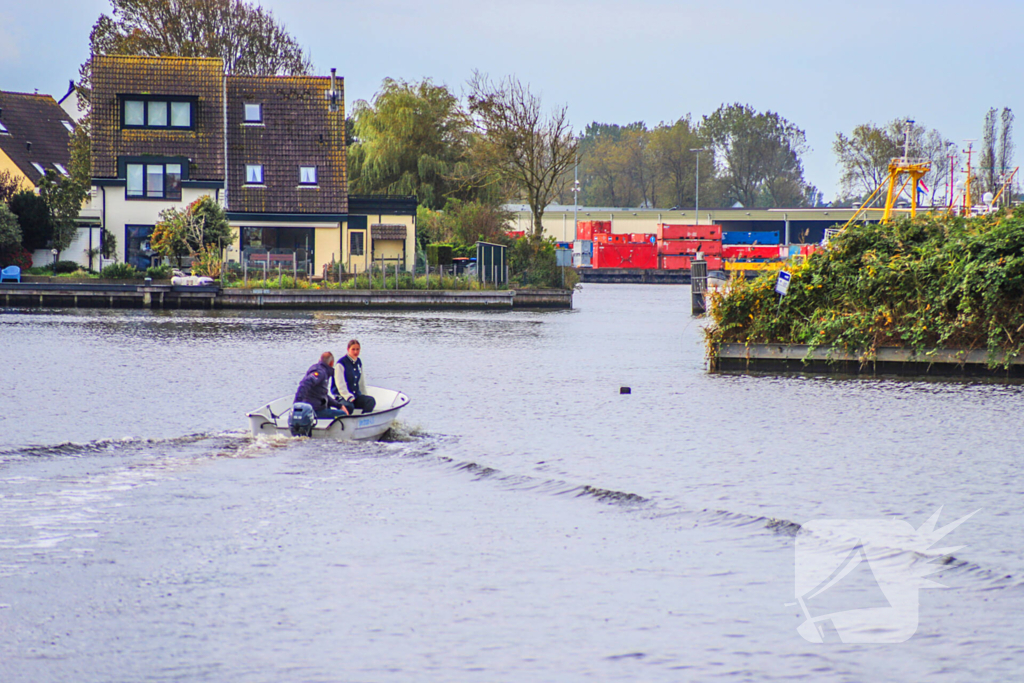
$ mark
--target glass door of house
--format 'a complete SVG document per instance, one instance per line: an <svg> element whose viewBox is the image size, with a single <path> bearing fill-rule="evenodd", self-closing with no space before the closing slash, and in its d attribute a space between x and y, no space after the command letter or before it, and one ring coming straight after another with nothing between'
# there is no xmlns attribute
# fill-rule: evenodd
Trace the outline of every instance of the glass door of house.
<svg viewBox="0 0 1024 683"><path fill-rule="evenodd" d="M140 270L144 271L152 265L154 253L151 247L150 241L154 226L150 225L126 225L125 248L125 262Z"/></svg>

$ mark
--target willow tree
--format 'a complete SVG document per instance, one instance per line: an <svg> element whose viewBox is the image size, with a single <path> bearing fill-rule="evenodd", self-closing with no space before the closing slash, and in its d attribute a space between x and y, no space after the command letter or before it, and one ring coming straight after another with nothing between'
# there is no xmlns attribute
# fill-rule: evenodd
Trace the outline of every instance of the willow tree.
<svg viewBox="0 0 1024 683"><path fill-rule="evenodd" d="M354 104L352 131L356 140L349 149L350 190L355 193L415 195L421 205L434 209L442 209L448 198L473 199L479 195L482 185L470 162L469 154L473 135L472 121L456 96L444 85L436 85L429 79L414 83L387 78L371 103L361 99Z"/></svg>
<svg viewBox="0 0 1024 683"><path fill-rule="evenodd" d="M579 141L569 124L567 106L556 107L549 115L543 112L540 99L515 77L508 77L496 83L478 72L470 82L469 107L482 134L477 149L481 166L488 169L504 182L505 186L516 191L529 204L533 218L533 237L540 238L543 233L542 221L545 207L558 196L565 181L565 172L575 164Z"/></svg>

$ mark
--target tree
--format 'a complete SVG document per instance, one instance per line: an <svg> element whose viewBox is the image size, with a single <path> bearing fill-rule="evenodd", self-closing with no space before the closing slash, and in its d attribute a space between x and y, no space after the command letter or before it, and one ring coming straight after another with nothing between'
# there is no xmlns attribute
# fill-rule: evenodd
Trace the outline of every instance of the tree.
<svg viewBox="0 0 1024 683"><path fill-rule="evenodd" d="M978 173L981 183L982 192L990 192L995 193L996 189L997 166L996 157L996 130L997 112L996 108L991 108L986 114L983 129L983 146L980 155Z"/></svg>
<svg viewBox="0 0 1024 683"><path fill-rule="evenodd" d="M192 244L193 248L197 249L204 245L216 246L218 255L222 252L223 248L232 242L233 235L223 207L209 195L204 195L190 205L193 214L201 221L200 228L201 232L198 242Z"/></svg>
<svg viewBox="0 0 1024 683"><path fill-rule="evenodd" d="M51 168L39 182L40 197L44 200L49 210L52 227L51 246L58 251L57 257L72 244L77 235L77 220L88 192L87 186L70 177L60 177Z"/></svg>
<svg viewBox="0 0 1024 683"><path fill-rule="evenodd" d="M545 207L558 195L565 180L563 174L574 165L579 142L570 125L566 106L556 107L548 117L542 113L540 99L515 77L508 77L497 83L477 71L469 84L469 110L476 118L482 134L477 150L482 167L518 191L530 206L533 219L533 236L539 240L543 232L542 220Z"/></svg>
<svg viewBox="0 0 1024 683"><path fill-rule="evenodd" d="M9 202L9 208L17 217L22 233L22 243L25 249L31 251L46 248L52 238L53 228L50 212L45 200L34 192L26 189L15 194Z"/></svg>
<svg viewBox="0 0 1024 683"><path fill-rule="evenodd" d="M436 85L429 79L414 83L389 79L384 80L381 91L375 96L372 104L362 100L355 102L352 129L357 141L350 149L348 157L352 191L356 193L372 193L416 195L420 204L436 209L444 206L449 197L468 199L478 196L482 183L471 167L469 153L473 132L472 121L455 95L445 85Z"/></svg>
<svg viewBox="0 0 1024 683"><path fill-rule="evenodd" d="M240 0L110 0L113 8L111 15L102 14L93 27L90 37L90 53L95 54L198 57L214 57L223 59L227 73L243 75L293 75L310 73L312 66L310 59L297 42L273 16L271 12ZM88 74L83 66L83 77Z"/></svg>
<svg viewBox="0 0 1024 683"><path fill-rule="evenodd" d="M201 237L201 220L192 211L190 205L184 209L172 208L161 211L159 218L150 237L150 242L152 249L166 258L172 258L176 259L178 267L182 267L182 257L193 253L190 243L190 238Z"/></svg>
<svg viewBox="0 0 1024 683"><path fill-rule="evenodd" d="M6 168L0 171L0 204L7 204L13 196L18 192L21 184L19 180Z"/></svg>
<svg viewBox="0 0 1024 683"><path fill-rule="evenodd" d="M6 204L0 202L0 253L9 253L21 247L22 241L22 234L18 219L10 210Z"/></svg>
<svg viewBox="0 0 1024 683"><path fill-rule="evenodd" d="M704 147L698 131L687 115L671 125L661 124L651 132L651 152L663 183L662 195L670 198L666 206L682 207L695 205L697 155L703 153L691 151ZM701 197L705 199L705 205L715 205L710 189L715 177L713 164L707 163L710 159L705 159L703 166Z"/></svg>
<svg viewBox="0 0 1024 683"><path fill-rule="evenodd" d="M771 206L800 205L807 194L807 184L803 177L801 156L807 149L805 132L775 112L758 113L751 106L738 104L724 105L710 115L703 118L702 133L714 151L716 162L721 164L720 174L727 200L740 202L745 206Z"/></svg>
<svg viewBox="0 0 1024 683"><path fill-rule="evenodd" d="M180 268L184 256L201 254L209 260L211 253L221 254L223 246L230 242L232 233L223 208L207 194L182 209L172 208L162 211L150 239L151 247L163 256L169 258L175 258Z"/></svg>
<svg viewBox="0 0 1024 683"><path fill-rule="evenodd" d="M587 126L579 147L581 182L584 204L592 206L604 206L615 207L628 205L632 190L625 175L626 158L621 143L623 127L613 124L601 124L596 122Z"/></svg>
<svg viewBox="0 0 1024 683"><path fill-rule="evenodd" d="M887 179L889 165L893 159L903 156L905 148L910 157L927 159L931 165L931 171L922 179L929 188L930 200L934 203L939 187L944 187L949 179L949 154L958 156L955 147L936 130L928 131L925 127L911 122L906 117L893 120L881 127L871 123L857 125L849 137L838 132L832 146L842 170L840 184L844 197L867 197Z"/></svg>
<svg viewBox="0 0 1024 683"><path fill-rule="evenodd" d="M464 202L454 198L449 200L443 211L435 211L421 206L417 216L417 236L421 235L426 243L446 243L467 247L481 241L496 243L505 243L513 220L513 214L497 205L474 201Z"/></svg>

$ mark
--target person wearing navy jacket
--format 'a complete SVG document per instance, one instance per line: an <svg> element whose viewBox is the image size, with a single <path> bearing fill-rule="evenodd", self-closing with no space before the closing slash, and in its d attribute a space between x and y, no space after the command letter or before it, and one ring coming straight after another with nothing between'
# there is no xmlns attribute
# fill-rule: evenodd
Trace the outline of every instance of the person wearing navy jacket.
<svg viewBox="0 0 1024 683"><path fill-rule="evenodd" d="M339 362L336 371L341 370L344 385L351 396L350 400L354 407L365 413L371 413L375 406L375 398L366 394L365 381L363 374L362 362L359 358L361 346L358 340L354 339L348 342L347 353ZM340 392L342 388L342 381L336 381Z"/></svg>
<svg viewBox="0 0 1024 683"><path fill-rule="evenodd" d="M294 403L306 403L312 406L318 418L332 418L351 414L351 404L337 399L330 392L331 380L334 376L334 369L335 361L332 352L324 352L321 356L320 361L309 368L300 382L294 399Z"/></svg>

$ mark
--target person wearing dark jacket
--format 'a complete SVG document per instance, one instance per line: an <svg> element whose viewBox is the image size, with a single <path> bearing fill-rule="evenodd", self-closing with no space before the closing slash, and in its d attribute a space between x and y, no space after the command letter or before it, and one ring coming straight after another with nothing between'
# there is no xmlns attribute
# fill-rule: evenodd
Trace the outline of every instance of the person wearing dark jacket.
<svg viewBox="0 0 1024 683"><path fill-rule="evenodd" d="M358 408L364 413L371 413L375 407L375 398L366 394L365 381L363 374L362 364L359 358L360 352L360 343L354 339L348 342L347 353L339 362L337 371L341 376L336 383L339 387L339 394L342 387L342 382L352 398L350 400L354 408Z"/></svg>
<svg viewBox="0 0 1024 683"><path fill-rule="evenodd" d="M332 418L351 414L352 404L337 399L330 392L331 382L334 376L334 358L332 353L324 352L321 356L320 361L309 368L300 382L294 399L295 403L306 403L312 406L318 418Z"/></svg>

